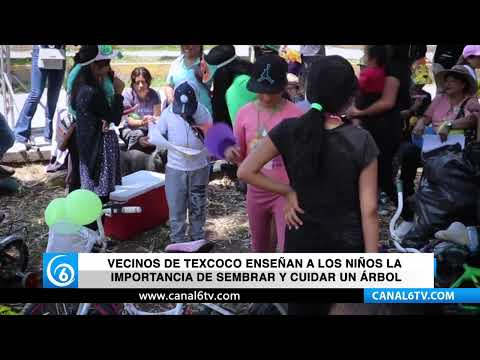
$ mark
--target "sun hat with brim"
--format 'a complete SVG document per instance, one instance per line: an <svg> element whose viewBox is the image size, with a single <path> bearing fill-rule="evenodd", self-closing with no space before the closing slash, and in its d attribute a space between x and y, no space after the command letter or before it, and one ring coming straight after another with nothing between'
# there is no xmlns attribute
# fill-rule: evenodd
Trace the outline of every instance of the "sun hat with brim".
<svg viewBox="0 0 480 360"><path fill-rule="evenodd" d="M253 73L247 85L248 90L255 93L272 94L277 94L282 92L285 88L287 84L287 76L288 66L286 61L278 55L272 54L265 54L267 55L260 56L257 61L253 64Z"/></svg>
<svg viewBox="0 0 480 360"><path fill-rule="evenodd" d="M476 94L478 86L477 81L476 75L473 69L466 65L455 65L450 69L441 71L437 73L436 78L437 86L443 89L444 87L446 77L451 74L457 74L462 75L467 82L468 86L467 94L472 95Z"/></svg>
<svg viewBox="0 0 480 360"><path fill-rule="evenodd" d="M114 50L113 46L111 45L97 45L98 49L98 52L94 59L81 63L79 63L83 66L87 65L94 62L104 60L111 60L118 57L121 57L121 53L118 51Z"/></svg>
<svg viewBox="0 0 480 360"><path fill-rule="evenodd" d="M466 58L472 56L480 56L480 45L466 45L464 49L462 54L464 58Z"/></svg>

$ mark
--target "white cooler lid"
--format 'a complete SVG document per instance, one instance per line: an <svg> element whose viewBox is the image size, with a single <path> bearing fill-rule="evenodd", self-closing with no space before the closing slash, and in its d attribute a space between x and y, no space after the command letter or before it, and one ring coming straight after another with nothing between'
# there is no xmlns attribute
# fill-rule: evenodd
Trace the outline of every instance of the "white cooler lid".
<svg viewBox="0 0 480 360"><path fill-rule="evenodd" d="M142 170L126 176L122 178L122 185L117 185L114 192L110 193L110 200L125 202L159 187L164 186L165 182L165 175L160 173Z"/></svg>

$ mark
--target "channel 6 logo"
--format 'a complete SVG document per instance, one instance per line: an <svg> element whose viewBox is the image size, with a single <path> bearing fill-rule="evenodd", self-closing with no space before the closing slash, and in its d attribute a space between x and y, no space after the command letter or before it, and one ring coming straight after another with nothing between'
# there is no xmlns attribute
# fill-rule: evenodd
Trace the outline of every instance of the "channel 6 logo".
<svg viewBox="0 0 480 360"><path fill-rule="evenodd" d="M78 288L78 253L43 253L43 288Z"/></svg>

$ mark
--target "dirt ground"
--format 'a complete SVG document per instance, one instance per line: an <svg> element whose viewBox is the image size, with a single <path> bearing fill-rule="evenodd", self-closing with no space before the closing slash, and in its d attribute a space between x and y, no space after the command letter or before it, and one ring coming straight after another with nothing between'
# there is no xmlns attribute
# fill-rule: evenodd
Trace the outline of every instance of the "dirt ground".
<svg viewBox="0 0 480 360"><path fill-rule="evenodd" d="M24 227L28 230L28 243L31 254L29 266L31 270L38 269L40 256L46 247L48 239L48 228L43 218L44 211L50 201L56 198L65 196L65 191L63 187L63 177L61 173L46 174L44 170L45 163L36 163L16 167L15 178L20 182L20 191L14 194L0 194L1 211L7 214L1 229L5 232L11 224L15 230ZM214 252L222 252L237 253L250 251L250 242L248 221L245 205L245 195L236 190L233 182L227 176L210 181L208 189L208 213L206 227L207 238L215 243ZM168 243L168 225L162 225L144 233L129 241L116 241L112 239L112 252L161 252ZM381 238L382 244L388 240L388 222L395 209L392 206L388 215L379 217L382 233Z"/></svg>
<svg viewBox="0 0 480 360"><path fill-rule="evenodd" d="M56 198L65 196L63 180L64 176L60 173L46 175L44 168L45 164L35 163L16 167L15 177L20 183L20 191L14 194L0 194L0 211L7 215L1 227L1 231L6 235L10 230L17 230L26 229L28 234L27 241L30 254L28 270L32 271L39 270L41 266L41 256L47 245L48 239L48 228L44 220L44 211L50 201ZM221 177L210 182L208 189L208 214L206 226L207 238L215 243L214 252L224 252L233 253L250 252L250 241L248 221L245 205L245 195L236 190L234 183L226 177ZM129 241L117 241L113 238L108 248L113 252L161 252L168 243L169 226L163 225L144 233ZM381 240L384 244L388 238L388 221L395 210L392 206L388 215L379 218L381 226ZM237 313L245 313L248 304L224 304ZM142 309L154 309L157 305L143 305ZM194 306L194 310L202 311Z"/></svg>

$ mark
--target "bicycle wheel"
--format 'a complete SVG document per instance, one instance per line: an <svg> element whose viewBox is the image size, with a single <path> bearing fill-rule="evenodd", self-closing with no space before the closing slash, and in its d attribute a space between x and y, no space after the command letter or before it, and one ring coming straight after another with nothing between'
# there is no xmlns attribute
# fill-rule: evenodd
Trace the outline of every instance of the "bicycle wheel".
<svg viewBox="0 0 480 360"><path fill-rule="evenodd" d="M22 238L18 238L12 241L5 246L0 253L0 279L6 281L10 281L15 279L17 273L22 273L26 270L28 263L28 249L25 243Z"/></svg>
<svg viewBox="0 0 480 360"><path fill-rule="evenodd" d="M287 310L285 305L284 304L262 303L253 303L250 307L248 313L248 315L285 315L287 314Z"/></svg>
<svg viewBox="0 0 480 360"><path fill-rule="evenodd" d="M186 304L178 303L179 304L171 303L159 303L151 304L147 303L135 304L130 303L128 304L124 304L124 314L129 315L186 315L190 315L191 311L190 307Z"/></svg>
<svg viewBox="0 0 480 360"><path fill-rule="evenodd" d="M75 315L78 310L79 304L69 303L27 303L23 309L22 315Z"/></svg>
<svg viewBox="0 0 480 360"><path fill-rule="evenodd" d="M78 310L80 304L68 303L30 303L26 304L22 312L22 315L77 315ZM88 315L119 315L123 313L123 304L91 304L88 310Z"/></svg>

